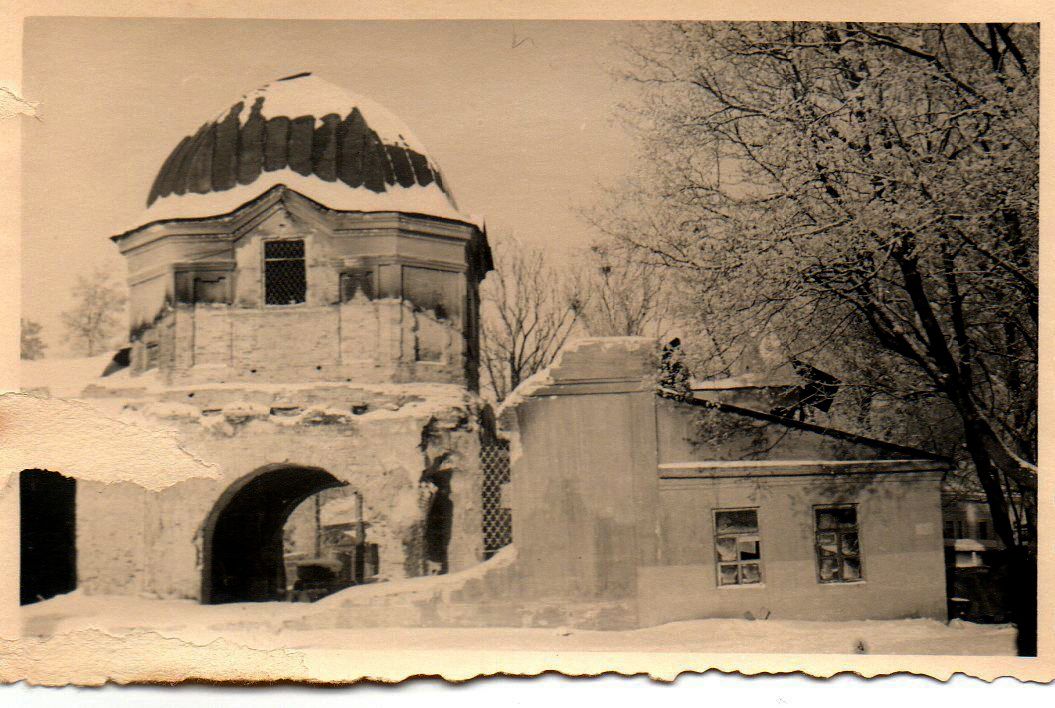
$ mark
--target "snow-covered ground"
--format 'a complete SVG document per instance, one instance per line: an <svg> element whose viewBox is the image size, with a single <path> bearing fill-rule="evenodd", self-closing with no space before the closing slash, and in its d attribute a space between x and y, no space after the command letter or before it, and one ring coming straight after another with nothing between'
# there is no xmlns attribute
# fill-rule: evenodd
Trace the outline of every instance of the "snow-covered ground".
<svg viewBox="0 0 1055 708"><path fill-rule="evenodd" d="M167 637L206 642L221 637L255 649L356 647L361 650L478 650L515 649L525 651L643 651L709 653L838 653L1012 656L1015 650L1015 629L1007 625L979 625L957 621L947 624L932 620L822 622L724 619L693 620L628 631L591 631L574 629L472 628L388 628L297 631L280 628L283 622L303 616L313 606L284 603L264 603L203 606L191 601L155 600L131 597L86 596L76 592L22 608L26 636L46 637L91 628L117 635L148 629Z"/></svg>

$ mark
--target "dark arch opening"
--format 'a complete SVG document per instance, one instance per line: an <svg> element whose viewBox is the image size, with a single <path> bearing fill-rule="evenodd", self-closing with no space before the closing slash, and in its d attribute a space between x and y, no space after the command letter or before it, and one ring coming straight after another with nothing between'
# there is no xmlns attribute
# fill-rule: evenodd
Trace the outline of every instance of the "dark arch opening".
<svg viewBox="0 0 1055 708"><path fill-rule="evenodd" d="M76 529L75 512L76 480L51 471L33 469L20 472L20 604L25 605L70 592L76 588Z"/></svg>
<svg viewBox="0 0 1055 708"><path fill-rule="evenodd" d="M286 577L283 556L283 528L289 516L302 501L315 494L345 484L324 470L316 468L282 466L263 469L236 483L221 496L205 525L202 601L207 604L272 601L285 599Z"/></svg>

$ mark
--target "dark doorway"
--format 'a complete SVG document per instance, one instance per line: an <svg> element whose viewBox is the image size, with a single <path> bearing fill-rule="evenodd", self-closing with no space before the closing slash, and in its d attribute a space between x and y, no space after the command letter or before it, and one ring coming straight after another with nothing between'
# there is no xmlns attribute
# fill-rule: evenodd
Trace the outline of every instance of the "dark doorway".
<svg viewBox="0 0 1055 708"><path fill-rule="evenodd" d="M76 480L54 472L34 469L22 471L20 475L20 604L27 605L76 589L76 533L75 512Z"/></svg>
<svg viewBox="0 0 1055 708"><path fill-rule="evenodd" d="M283 557L283 528L289 516L303 500L326 489L344 485L332 475L322 469L298 467L277 467L258 472L235 484L219 500L205 527L202 602L209 604L285 600L286 581Z"/></svg>

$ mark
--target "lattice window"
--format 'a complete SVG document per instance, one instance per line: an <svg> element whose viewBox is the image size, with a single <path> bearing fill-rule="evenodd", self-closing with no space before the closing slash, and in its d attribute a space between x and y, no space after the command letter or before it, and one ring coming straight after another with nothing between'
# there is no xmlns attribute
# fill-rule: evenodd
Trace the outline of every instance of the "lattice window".
<svg viewBox="0 0 1055 708"><path fill-rule="evenodd" d="M273 241L264 243L264 255L265 303L269 305L285 305L305 302L306 288L305 246L303 239L294 241Z"/></svg>
<svg viewBox="0 0 1055 708"><path fill-rule="evenodd" d="M818 576L821 583L857 582L863 579L857 512L856 505L843 505L841 506L815 508L816 549L818 560Z"/></svg>
<svg viewBox="0 0 1055 708"><path fill-rule="evenodd" d="M484 557L488 559L512 541L511 511L502 505L502 487L510 481L510 463L508 442L496 441L481 444L481 463L483 470L482 501L482 525L484 544Z"/></svg>

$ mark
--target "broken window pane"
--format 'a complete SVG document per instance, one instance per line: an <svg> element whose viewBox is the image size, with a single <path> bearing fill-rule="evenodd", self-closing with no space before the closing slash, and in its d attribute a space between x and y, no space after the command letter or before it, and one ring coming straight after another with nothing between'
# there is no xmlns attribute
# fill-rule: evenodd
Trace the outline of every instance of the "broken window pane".
<svg viewBox="0 0 1055 708"><path fill-rule="evenodd" d="M758 528L757 521L757 510L737 510L735 511L718 511L715 513L716 529L718 533L756 533Z"/></svg>
<svg viewBox="0 0 1055 708"><path fill-rule="evenodd" d="M840 506L836 507L815 509L815 527L816 549L818 561L818 575L820 582L854 582L862 579L859 536L857 525L857 510L855 506Z"/></svg>
<svg viewBox="0 0 1055 708"><path fill-rule="evenodd" d="M761 550L758 529L757 510L715 510L714 515L716 532L715 541L719 585L756 584L761 582Z"/></svg>
<svg viewBox="0 0 1055 708"><path fill-rule="evenodd" d="M719 567L719 585L734 585L738 583L738 566L735 564L721 564Z"/></svg>
<svg viewBox="0 0 1055 708"><path fill-rule="evenodd" d="M756 560L760 558L759 547L759 543L757 538L742 538L738 541L739 555L738 560Z"/></svg>
<svg viewBox="0 0 1055 708"><path fill-rule="evenodd" d="M856 508L852 507L843 507L830 510L839 528L851 528L856 526Z"/></svg>
<svg viewBox="0 0 1055 708"><path fill-rule="evenodd" d="M760 565L757 563L746 563L741 565L741 577L740 579L742 584L756 584L761 582L761 574Z"/></svg>
<svg viewBox="0 0 1055 708"><path fill-rule="evenodd" d="M837 527L837 520L833 509L820 509L816 511L817 525L817 529L824 530L833 529Z"/></svg>
<svg viewBox="0 0 1055 708"><path fill-rule="evenodd" d="M737 545L736 537L719 537L716 541L716 545L719 561L733 561L737 560L736 544Z"/></svg>
<svg viewBox="0 0 1055 708"><path fill-rule="evenodd" d="M823 555L837 555L838 551L838 543L836 534L832 533L825 533L821 534L818 534L817 541L818 548Z"/></svg>
<svg viewBox="0 0 1055 708"><path fill-rule="evenodd" d="M858 536L856 532L847 532L842 535L842 551L845 556L859 556L859 549Z"/></svg>

